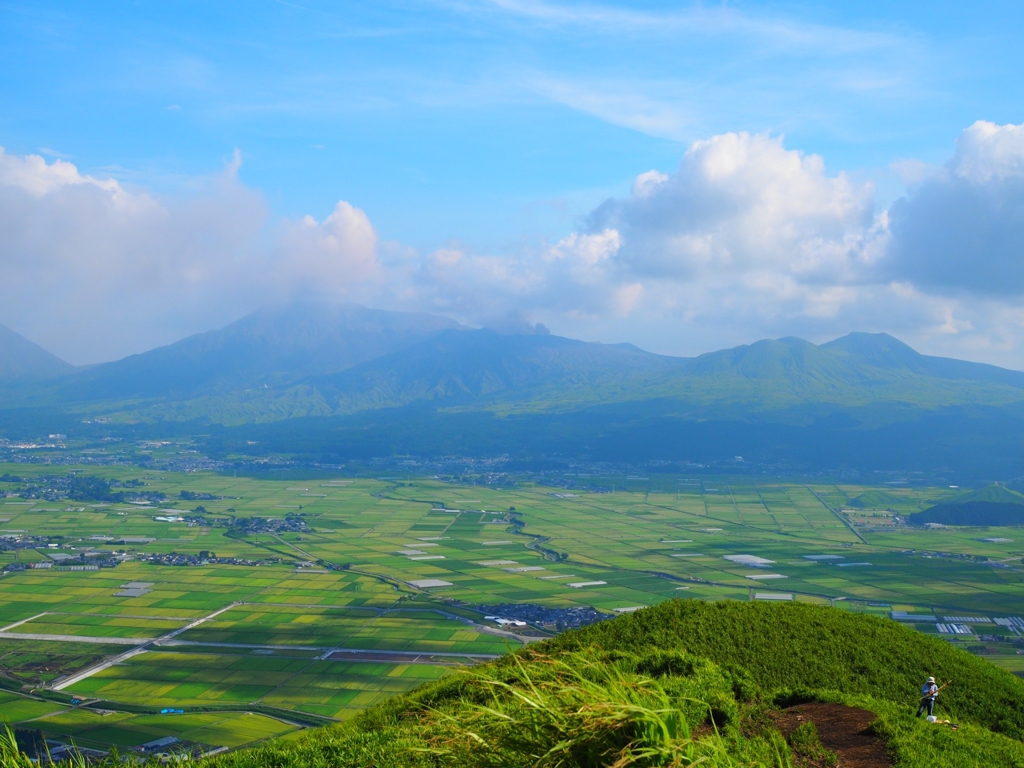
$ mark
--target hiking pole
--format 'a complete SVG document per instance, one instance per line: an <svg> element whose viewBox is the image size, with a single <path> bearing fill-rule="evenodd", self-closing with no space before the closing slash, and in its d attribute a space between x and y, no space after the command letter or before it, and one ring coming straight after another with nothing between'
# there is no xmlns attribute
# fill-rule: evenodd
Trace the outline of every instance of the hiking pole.
<svg viewBox="0 0 1024 768"><path fill-rule="evenodd" d="M934 694L928 694L924 696L920 697L920 701L922 701L933 696L937 696L940 692L946 688L954 681L948 680L941 686L936 690Z"/></svg>

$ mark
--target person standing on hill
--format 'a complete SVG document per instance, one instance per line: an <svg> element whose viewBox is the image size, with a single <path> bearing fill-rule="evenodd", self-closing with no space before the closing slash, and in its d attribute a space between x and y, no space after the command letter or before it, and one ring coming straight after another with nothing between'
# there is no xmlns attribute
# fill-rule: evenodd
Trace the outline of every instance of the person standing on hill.
<svg viewBox="0 0 1024 768"><path fill-rule="evenodd" d="M939 694L939 688L934 677L929 676L926 682L921 689L922 696L920 700L919 708L916 716L919 717L927 710L929 716L934 715L934 708L936 700Z"/></svg>

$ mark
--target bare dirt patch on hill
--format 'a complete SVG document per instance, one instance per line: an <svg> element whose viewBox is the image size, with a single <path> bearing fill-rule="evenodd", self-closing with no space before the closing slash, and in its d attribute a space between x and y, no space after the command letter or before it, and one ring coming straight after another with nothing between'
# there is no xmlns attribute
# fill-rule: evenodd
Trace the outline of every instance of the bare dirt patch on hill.
<svg viewBox="0 0 1024 768"><path fill-rule="evenodd" d="M836 768L891 768L892 764L887 754L884 742L869 730L876 717L875 713L865 710L832 703L811 702L790 707L778 714L776 721L783 734L788 735L805 722L814 722L820 741L823 746L837 755L838 761Z"/></svg>

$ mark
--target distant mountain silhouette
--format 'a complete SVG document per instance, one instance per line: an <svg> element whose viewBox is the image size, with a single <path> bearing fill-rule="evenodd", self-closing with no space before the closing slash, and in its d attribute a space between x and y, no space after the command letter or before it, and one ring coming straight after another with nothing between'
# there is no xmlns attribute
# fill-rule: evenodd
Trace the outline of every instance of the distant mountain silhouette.
<svg viewBox="0 0 1024 768"><path fill-rule="evenodd" d="M370 409L401 407L417 403L508 412L576 409L609 403L654 404L676 415L697 418L746 418L755 413L795 423L860 408L860 420L880 406L901 411L959 406L1003 406L1024 402L1024 373L969 362L924 356L889 335L856 333L819 346L797 338L766 340L693 358L666 357L646 352L632 345L590 343L547 334L508 334L464 328L451 319L433 315L367 309L356 305L306 302L262 309L222 329L199 334L170 345L66 375L53 383L13 389L0 396L9 406L96 404L113 413L126 407L134 418L242 423L314 415L348 414Z"/></svg>
<svg viewBox="0 0 1024 768"><path fill-rule="evenodd" d="M55 393L57 398L80 402L134 398L187 399L195 396L228 393L292 382L312 374L340 371L360 363L406 347L443 330L461 327L455 321L434 315L374 310L355 305L323 302L300 302L261 309L219 330L197 334L170 345L97 366L64 380Z"/></svg>
<svg viewBox="0 0 1024 768"><path fill-rule="evenodd" d="M73 372L75 368L9 328L0 324L0 381L5 383L21 380L36 380L50 378Z"/></svg>
<svg viewBox="0 0 1024 768"><path fill-rule="evenodd" d="M55 380L0 380L0 432L32 435L33 424L52 425L60 415L63 432L96 414L108 423L146 425L150 432L191 430L193 423L237 430L224 444L244 453L249 440L288 453L334 456L409 453L441 455L602 456L615 461L673 459L699 461L742 456L761 463L792 462L803 467L966 467L987 480L1024 473L1024 373L964 361L924 356L889 335L855 333L819 346L797 338L767 340L689 358L658 356L629 344L597 344L546 334L508 334L464 328L451 319L432 315L367 309L356 305L309 302L262 309L228 326L115 362L72 371L59 366Z"/></svg>

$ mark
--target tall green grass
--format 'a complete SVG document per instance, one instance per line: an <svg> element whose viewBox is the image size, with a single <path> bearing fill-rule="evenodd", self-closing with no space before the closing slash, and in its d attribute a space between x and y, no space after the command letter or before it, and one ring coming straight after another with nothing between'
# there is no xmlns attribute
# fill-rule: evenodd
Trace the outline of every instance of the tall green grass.
<svg viewBox="0 0 1024 768"><path fill-rule="evenodd" d="M0 734L0 767L5 768L34 768L35 765L28 755L21 752L14 733L11 729L9 725L5 723L4 729Z"/></svg>
<svg viewBox="0 0 1024 768"><path fill-rule="evenodd" d="M39 763L20 750L15 733L11 728L9 724L5 722L0 733L0 768L38 768ZM45 762L57 768L87 768L90 764L80 751L72 751L65 759L54 761L47 749ZM107 766L123 765L115 753L110 758L102 761Z"/></svg>
<svg viewBox="0 0 1024 768"><path fill-rule="evenodd" d="M507 657L505 662L455 674L364 713L352 723L317 733L282 750L278 744L217 759L217 765L239 767L308 765L330 754L325 764L366 768L377 765L444 766L454 768L628 768L704 766L711 768L787 768L791 750L776 732L744 733L731 677L708 661L675 652L637 654L593 651L552 654L532 650ZM396 761L381 749L388 742L404 754L403 761Z"/></svg>
<svg viewBox="0 0 1024 768"><path fill-rule="evenodd" d="M730 752L730 744L717 729L714 706L707 700L686 696L657 680L614 660L580 653L570 653L555 657L536 655L526 660L513 656L514 674L502 676L481 672L469 672L468 688L486 691L486 700L478 703L472 695L457 706L432 710L430 741L436 754L452 758L457 764L484 768L514 766L542 768L569 768L573 766L605 766L623 768L630 766L706 766L717 768L763 764L736 759ZM702 736L694 731L706 724Z"/></svg>

